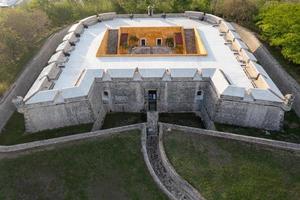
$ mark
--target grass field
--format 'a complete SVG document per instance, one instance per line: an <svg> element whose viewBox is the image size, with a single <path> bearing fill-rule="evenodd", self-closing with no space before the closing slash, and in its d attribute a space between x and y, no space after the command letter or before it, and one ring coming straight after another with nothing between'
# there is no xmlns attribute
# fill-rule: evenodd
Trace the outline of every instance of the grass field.
<svg viewBox="0 0 300 200"><path fill-rule="evenodd" d="M104 122L102 126L102 129L106 129L111 128L124 126L138 123L142 123L147 121L147 118L145 113L135 113L117 112L111 112L113 113L108 113L105 118Z"/></svg>
<svg viewBox="0 0 300 200"><path fill-rule="evenodd" d="M260 129L252 128L248 128L230 125L222 124L215 123L217 130L225 132L229 132L243 135L247 135L257 137L261 137L276 140L280 140L289 142L300 143L300 118L292 111L285 113L285 118L283 130L281 131L267 131Z"/></svg>
<svg viewBox="0 0 300 200"><path fill-rule="evenodd" d="M159 116L159 121L162 122L167 123L193 127L199 128L203 128L204 127L202 122L200 118L193 113L160 113Z"/></svg>
<svg viewBox="0 0 300 200"><path fill-rule="evenodd" d="M169 159L178 173L200 191L203 196L209 200L221 199L238 200L251 200L255 199L270 200L298 200L300 195L300 157L291 153L277 150L272 151L240 142L200 135L192 134L187 134L175 130L171 133L167 133L164 137L164 143L166 152Z"/></svg>
<svg viewBox="0 0 300 200"><path fill-rule="evenodd" d="M29 134L24 134L25 132L24 118L22 114L15 112L9 120L8 122L2 131L0 135L0 145L10 145L28 142L39 140L47 139L69 135L86 132L89 132L91 129L93 124L84 124L75 126L67 127L56 129L43 131L35 133Z"/></svg>
<svg viewBox="0 0 300 200"><path fill-rule="evenodd" d="M70 199L74 200L79 199L107 199L109 200L120 199L124 200L129 199L146 199L144 200L166 199L156 186L148 172L141 153L140 133L137 129L129 133L70 146L60 148L53 150L34 153L11 159L3 159L0 163L0 200L17 199L27 200L42 199Z"/></svg>

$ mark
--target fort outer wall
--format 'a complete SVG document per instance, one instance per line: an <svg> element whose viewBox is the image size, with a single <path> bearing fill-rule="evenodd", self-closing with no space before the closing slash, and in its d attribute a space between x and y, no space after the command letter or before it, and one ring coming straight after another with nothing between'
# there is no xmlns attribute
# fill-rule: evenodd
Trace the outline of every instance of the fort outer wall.
<svg viewBox="0 0 300 200"><path fill-rule="evenodd" d="M242 39L247 45L272 79L283 93L292 93L295 97L293 105L293 109L300 118L300 86L295 79L288 74L278 62L270 53L267 49L256 37L253 33L246 29L236 24L234 24L235 27Z"/></svg>
<svg viewBox="0 0 300 200"><path fill-rule="evenodd" d="M222 98L219 98L217 93L210 81L201 81L183 80L161 81L154 79L139 81L120 79L112 81L105 81L97 77L89 92L88 96L70 99L66 99L62 102L50 102L25 105L22 109L25 117L26 129L29 132L34 132L42 130L87 123L92 123L98 120L102 122L107 112L144 112L148 110L148 103L147 98L148 90L157 90L157 110L160 112L204 112L200 107L203 106L211 120L216 122L276 130L280 129L283 120L284 112L279 104L271 104L267 105L262 103ZM203 91L200 97L196 94L199 90ZM108 97L104 97L104 92L108 92Z"/></svg>

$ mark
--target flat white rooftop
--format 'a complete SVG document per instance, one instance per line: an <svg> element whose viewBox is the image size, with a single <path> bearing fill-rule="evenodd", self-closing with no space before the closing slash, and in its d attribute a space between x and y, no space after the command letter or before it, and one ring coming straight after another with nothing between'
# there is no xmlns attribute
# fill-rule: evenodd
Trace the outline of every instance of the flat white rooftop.
<svg viewBox="0 0 300 200"><path fill-rule="evenodd" d="M54 89L60 89L74 87L75 84L83 69L132 69L129 71L138 67L140 69L152 69L156 68L165 69L167 68L172 69L178 68L182 69L197 68L217 68L222 69L232 84L246 89L253 88L251 82L246 75L230 47L224 44L224 39L217 28L206 22L184 18L136 18L132 19L126 18L115 18L115 19L101 22L91 26L84 30L80 37L80 41L76 43L75 50L70 53L71 54L68 61L65 65L59 78L55 83ZM203 41L208 54L207 56L188 56L144 57L96 57L96 53L98 49L107 28L116 29L123 26L140 27L182 26L185 28L196 28Z"/></svg>

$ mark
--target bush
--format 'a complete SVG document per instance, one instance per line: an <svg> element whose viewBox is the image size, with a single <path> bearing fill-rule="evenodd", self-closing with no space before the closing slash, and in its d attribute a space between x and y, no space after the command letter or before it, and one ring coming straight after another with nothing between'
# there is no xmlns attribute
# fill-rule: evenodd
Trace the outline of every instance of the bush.
<svg viewBox="0 0 300 200"><path fill-rule="evenodd" d="M300 64L300 3L284 3L272 2L264 6L259 15L257 24L261 30L263 38L268 41L271 45L276 46L281 48L281 52L285 58L297 64Z"/></svg>

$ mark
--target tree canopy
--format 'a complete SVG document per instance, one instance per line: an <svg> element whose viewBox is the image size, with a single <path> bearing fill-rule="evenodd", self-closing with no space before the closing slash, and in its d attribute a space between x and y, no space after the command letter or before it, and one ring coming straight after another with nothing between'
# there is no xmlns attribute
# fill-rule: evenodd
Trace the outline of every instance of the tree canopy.
<svg viewBox="0 0 300 200"><path fill-rule="evenodd" d="M261 30L263 38L267 40L272 45L280 47L282 53L284 57L293 62L300 65L300 3L290 3L286 2L282 3L276 2L272 2L265 5L261 11L259 15L259 19L257 24Z"/></svg>

